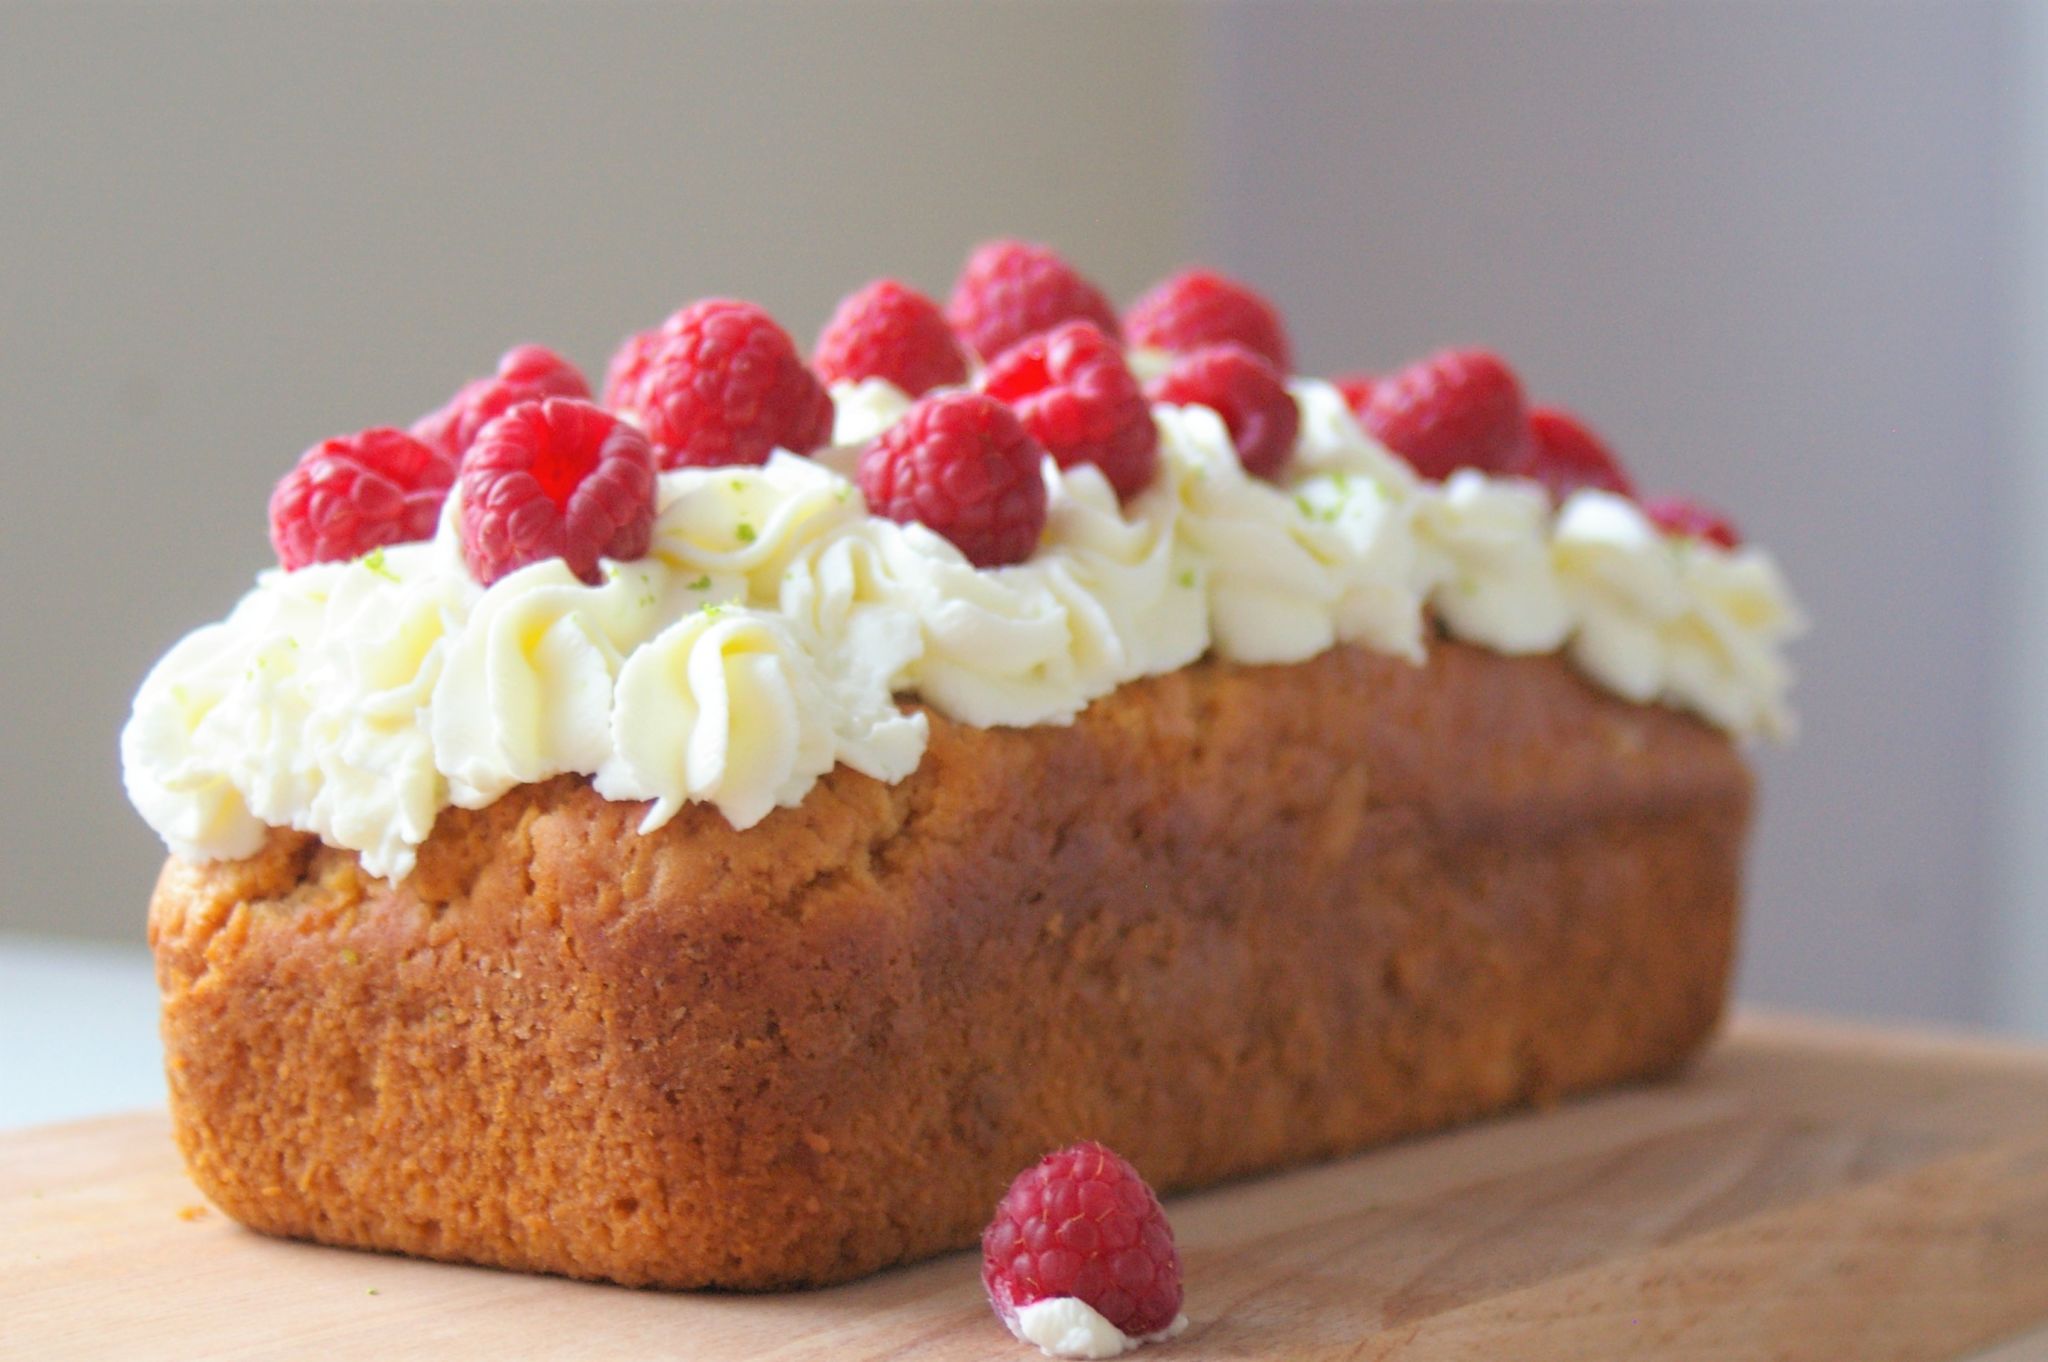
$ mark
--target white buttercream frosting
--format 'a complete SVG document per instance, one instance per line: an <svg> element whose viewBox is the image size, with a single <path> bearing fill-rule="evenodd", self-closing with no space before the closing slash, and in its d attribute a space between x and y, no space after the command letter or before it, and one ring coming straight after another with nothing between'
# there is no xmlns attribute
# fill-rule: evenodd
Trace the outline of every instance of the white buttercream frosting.
<svg viewBox="0 0 2048 1362"><path fill-rule="evenodd" d="M894 423L909 407L912 399L901 389L885 379L872 377L854 381L841 380L832 384L829 389L834 405L834 420L831 440L834 448L856 451Z"/></svg>
<svg viewBox="0 0 2048 1362"><path fill-rule="evenodd" d="M1062 724L1121 683L1183 667L1207 653L1246 663L1293 663L1347 642L1421 662L1431 613L1455 636L1510 654L1566 650L1590 678L1631 700L1679 705L1739 734L1788 732L1786 642L1802 623L1769 556L1660 534L1628 500L1586 491L1555 512L1535 485L1465 471L1428 485L1367 436L1330 384L1296 380L1302 434L1282 484L1247 476L1219 416L1204 407L1156 405L1161 467L1155 484L1123 506L1095 468L1045 466L1049 518L1039 551L1018 566L980 570L935 532L870 516L851 478L855 449L907 409L902 392L874 380L835 387L839 447L809 459L779 453L761 468L690 469L661 474L651 552L587 586L558 562L536 563L481 588L462 564L452 498L433 541L392 547L356 562L266 571L226 619L189 634L145 678L121 743L129 797L176 852L199 859L249 855L270 825L300 828L357 853L371 873L402 878L443 807L481 807L513 787L566 773L587 774L606 798L651 801L644 828L658 828L687 801L711 802L737 828L797 802L836 763L893 782L918 766L928 726L899 696L975 726Z"/></svg>
<svg viewBox="0 0 2048 1362"><path fill-rule="evenodd" d="M1037 1346L1046 1356L1065 1359L1109 1359L1149 1343L1163 1342L1179 1335L1189 1326L1186 1314L1177 1315L1172 1323L1159 1331L1137 1336L1128 1335L1091 1306L1077 1297L1049 1297L1017 1308L1013 1319L1005 1320L1018 1340Z"/></svg>

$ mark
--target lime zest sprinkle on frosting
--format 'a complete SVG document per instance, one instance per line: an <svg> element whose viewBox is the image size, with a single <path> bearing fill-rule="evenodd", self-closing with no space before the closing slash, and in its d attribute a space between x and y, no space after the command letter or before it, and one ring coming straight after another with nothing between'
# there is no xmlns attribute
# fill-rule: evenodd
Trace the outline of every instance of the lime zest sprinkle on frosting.
<svg viewBox="0 0 2048 1362"><path fill-rule="evenodd" d="M380 546L371 551L360 560L362 566L372 573L389 581L398 582L400 578L387 566L385 549Z"/></svg>

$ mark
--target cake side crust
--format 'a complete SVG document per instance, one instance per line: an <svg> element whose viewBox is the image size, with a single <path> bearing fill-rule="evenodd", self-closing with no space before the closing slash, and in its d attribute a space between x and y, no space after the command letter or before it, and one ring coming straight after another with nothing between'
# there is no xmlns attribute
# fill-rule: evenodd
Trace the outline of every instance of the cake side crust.
<svg viewBox="0 0 2048 1362"><path fill-rule="evenodd" d="M642 838L639 805L609 803L572 777L516 791L483 810L444 812L414 874L394 889L306 835L280 832L247 861L167 865L151 908L175 1124L194 1179L226 1212L267 1233L636 1284L760 1288L826 1283L971 1242L1011 1174L1048 1148L1085 1135L1111 1144L1167 1189L1332 1155L1523 1103L1667 1071L1699 1046L1720 1014L1732 951L1751 778L1729 740L1692 718L1607 697L1554 657L1514 658L1438 642L1425 668L1350 647L1284 668L1209 662L1120 688L1066 728L976 729L936 716L924 764L895 787L837 769L802 803L741 834L703 805Z"/></svg>

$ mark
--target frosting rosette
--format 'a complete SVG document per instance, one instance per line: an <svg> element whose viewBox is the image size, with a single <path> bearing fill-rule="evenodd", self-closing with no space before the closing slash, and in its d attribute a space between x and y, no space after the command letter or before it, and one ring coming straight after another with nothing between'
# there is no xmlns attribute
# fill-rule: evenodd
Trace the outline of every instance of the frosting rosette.
<svg viewBox="0 0 2048 1362"><path fill-rule="evenodd" d="M1587 490L1574 494L1560 512L1552 537L1554 564L1577 623L1569 646L1573 659L1588 676L1623 697L1640 702L1660 701L1693 711L1726 729L1788 737L1794 725L1787 698L1792 678L1782 647L1806 626L1771 556L1757 548L1725 549L1704 540L1663 536L1634 503L1611 493Z"/></svg>
<svg viewBox="0 0 2048 1362"><path fill-rule="evenodd" d="M774 612L712 606L683 617L637 649L620 670L611 699L609 753L596 764L595 788L607 798L654 801L641 827L647 833L668 822L686 801L712 802L735 828L751 827L776 807L798 804L818 778L840 762L883 781L899 780L915 768L926 744L927 719L898 710L885 688L852 684L832 687L791 623Z"/></svg>

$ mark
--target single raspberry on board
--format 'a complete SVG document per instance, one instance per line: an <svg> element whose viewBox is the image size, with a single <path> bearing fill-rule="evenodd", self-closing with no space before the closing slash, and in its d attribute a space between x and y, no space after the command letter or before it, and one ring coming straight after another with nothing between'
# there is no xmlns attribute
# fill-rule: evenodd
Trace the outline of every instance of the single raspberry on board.
<svg viewBox="0 0 2048 1362"><path fill-rule="evenodd" d="M1047 496L1040 465L1046 453L1008 406L982 393L950 390L923 397L863 451L858 468L858 482L871 512L902 523L921 523L952 542L977 567L991 567L1022 562L1034 552L1046 522Z"/></svg>
<svg viewBox="0 0 2048 1362"><path fill-rule="evenodd" d="M552 398L511 408L481 432L461 465L459 523L464 558L476 580L486 586L531 563L559 557L587 584L601 583L600 557L631 561L648 550L656 506L655 459L645 435L611 413L580 399Z"/></svg>
<svg viewBox="0 0 2048 1362"><path fill-rule="evenodd" d="M1481 349L1455 349L1440 352L1377 381L1359 418L1378 440L1409 463L1423 477L1440 481L1462 466L1498 473L1517 459L1530 435L1521 385L1512 370L1493 352Z"/></svg>
<svg viewBox="0 0 2048 1362"><path fill-rule="evenodd" d="M1023 424L1063 468L1086 462L1098 466L1120 497L1128 500L1153 482L1158 468L1158 433L1148 403L1119 346L1090 322L1073 320L1020 342L996 357L984 376L983 391L1013 407Z"/></svg>
<svg viewBox="0 0 2048 1362"><path fill-rule="evenodd" d="M1291 345L1280 313L1266 297L1241 282L1211 270L1193 267L1165 280L1139 298L1125 313L1125 333L1130 343L1183 354L1209 345L1234 342L1257 354L1284 375L1292 370Z"/></svg>
<svg viewBox="0 0 2048 1362"><path fill-rule="evenodd" d="M281 565L291 571L316 562L351 560L383 545L431 538L454 473L454 463L403 430L381 427L329 439L306 451L275 487L269 501L270 536Z"/></svg>
<svg viewBox="0 0 2048 1362"><path fill-rule="evenodd" d="M705 299L683 308L659 327L630 338L613 358L606 381L606 404L635 418L653 445L661 468L762 464L776 448L805 455L829 440L833 412L830 397L785 330L755 304L726 299Z"/></svg>
<svg viewBox="0 0 2048 1362"><path fill-rule="evenodd" d="M1153 1191L1127 1161L1097 1142L1084 1141L1049 1155L1016 1177L983 1235L983 1281L996 1314L1015 1334L1017 1310L1042 1300L1069 1296L1083 1301L1128 1336L1142 1336L1168 1329L1180 1313L1183 1297L1181 1266L1170 1226Z"/></svg>
<svg viewBox="0 0 2048 1362"><path fill-rule="evenodd" d="M1290 460L1299 431L1300 410L1278 373L1265 359L1240 344L1226 343L1199 349L1178 358L1169 370L1151 385L1150 396L1161 403L1208 406L1222 417L1246 472L1269 480L1275 478Z"/></svg>
<svg viewBox="0 0 2048 1362"><path fill-rule="evenodd" d="M1647 499L1642 502L1642 509L1647 518L1664 533L1703 540L1725 549L1740 547L1742 538L1736 526L1727 516L1700 502L1685 497L1667 496Z"/></svg>
<svg viewBox="0 0 2048 1362"><path fill-rule="evenodd" d="M557 396L587 399L591 395L583 375L568 361L546 347L528 343L507 351L501 356L494 374L465 383L445 405L414 422L410 433L451 461L458 461L484 426L515 404Z"/></svg>
<svg viewBox="0 0 2048 1362"><path fill-rule="evenodd" d="M1090 320L1112 340L1122 340L1117 314L1103 293L1050 248L1009 238L987 242L973 250L954 286L947 308L948 321L962 340L981 356L990 359L1020 341L1070 320Z"/></svg>
<svg viewBox="0 0 2048 1362"><path fill-rule="evenodd" d="M879 279L843 299L820 335L813 357L813 368L826 383L874 378L884 379L914 398L933 388L964 383L968 372L967 356L935 301L894 279Z"/></svg>
<svg viewBox="0 0 2048 1362"><path fill-rule="evenodd" d="M1559 504L1579 489L1598 489L1631 498L1636 492L1631 478L1606 443L1578 418L1559 408L1539 407L1529 412L1529 438L1520 453L1503 471L1539 482Z"/></svg>

